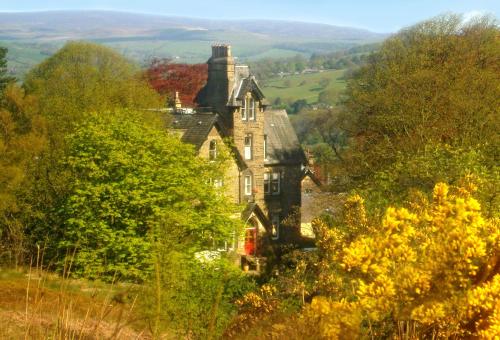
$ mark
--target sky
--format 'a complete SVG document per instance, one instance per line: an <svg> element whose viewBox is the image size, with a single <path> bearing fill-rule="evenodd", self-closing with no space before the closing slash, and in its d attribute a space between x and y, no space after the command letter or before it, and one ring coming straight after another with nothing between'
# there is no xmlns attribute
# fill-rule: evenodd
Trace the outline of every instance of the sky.
<svg viewBox="0 0 500 340"><path fill-rule="evenodd" d="M142 0L138 1L114 0L25 0L18 1L5 0L0 0L0 12L20 11L101 9L189 17L219 19L277 19L324 23L343 26L350 26L364 28L378 32L395 32L401 28L446 12L462 13L468 16L480 13L490 13L500 18L500 0L343 0L339 1L335 0Z"/></svg>

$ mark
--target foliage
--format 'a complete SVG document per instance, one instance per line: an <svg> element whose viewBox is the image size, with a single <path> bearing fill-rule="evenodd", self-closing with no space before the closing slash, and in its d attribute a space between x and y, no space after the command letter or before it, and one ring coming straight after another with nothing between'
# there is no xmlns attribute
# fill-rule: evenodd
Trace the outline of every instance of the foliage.
<svg viewBox="0 0 500 340"><path fill-rule="evenodd" d="M500 50L499 29L496 21L489 17L480 17L464 23L459 15L445 15L405 29L385 41L380 49L369 57L367 64L359 69L348 83L345 105L349 120L343 127L349 132L352 139L350 151L352 160L346 165L354 178L363 179L392 163L399 152L410 155L422 150L428 144L446 144L456 147L470 148L490 144L498 146L499 117L498 112L500 93L499 81L500 67L498 61Z"/></svg>
<svg viewBox="0 0 500 340"><path fill-rule="evenodd" d="M465 338L470 337L493 338L498 335L498 314L500 310L500 228L498 219L482 217L480 205L472 196L475 188L471 186L453 187L440 183L435 186L432 201L415 200L412 209L389 207L381 222L370 220L365 213L362 199L357 195L346 202L346 215L343 223L332 228L320 220L315 220L314 225L318 239L316 256L301 259L302 265L295 268L304 273L295 280L288 280L288 286L277 285L278 290L307 287L307 297L312 303L306 303L300 314L282 321L278 338L300 338L307 337L335 339L366 338ZM312 275L314 280L306 279Z"/></svg>
<svg viewBox="0 0 500 340"><path fill-rule="evenodd" d="M25 235L26 229L25 220L32 212L29 202L32 197L28 189L33 179L31 175L33 164L47 145L47 134L45 120L37 114L37 106L36 99L32 96L26 95L22 89L14 84L9 84L4 91L4 96L0 110L0 256L10 258L10 262L16 264L22 263L25 249Z"/></svg>
<svg viewBox="0 0 500 340"><path fill-rule="evenodd" d="M7 48L3 47L0 46L0 98L6 86L10 83L16 80L15 79L14 77L8 76L7 61L6 56L8 51Z"/></svg>
<svg viewBox="0 0 500 340"><path fill-rule="evenodd" d="M167 95L170 100L174 99L175 92L179 92L180 100L184 105L193 106L197 94L205 84L207 80L208 74L207 64L192 64L194 65L173 63L168 59L154 59L150 64L145 73L145 76L150 85L159 93L163 95Z"/></svg>
<svg viewBox="0 0 500 340"><path fill-rule="evenodd" d="M310 145L314 145L323 143L327 145L331 148L330 152L335 153L336 157L342 159L340 152L347 144L347 139L346 132L342 130L339 126L343 120L343 116L337 108L331 108L327 109L304 110L295 116L291 117L291 121L295 129L300 140L305 144ZM322 154L327 154L322 148L318 146L316 149L321 152L314 155L318 158ZM333 157L328 160L333 161ZM325 164L329 163L321 163Z"/></svg>
<svg viewBox="0 0 500 340"><path fill-rule="evenodd" d="M167 134L160 123L157 128L141 114L130 110L89 114L85 122L78 124L74 132L67 137L69 152L61 162L70 180L70 190L56 208L57 215L61 225L50 226L42 225L38 232L38 240L48 235L58 248L58 258L61 264L67 254L72 262L73 275L89 277L119 277L138 280L145 278L152 268L152 246L150 237L160 230L176 240L173 248L197 249L225 239L233 229L234 223L230 220L228 208L223 196L219 195L208 182L213 173L211 165L196 157L193 148L183 144L175 137Z"/></svg>
<svg viewBox="0 0 500 340"><path fill-rule="evenodd" d="M147 318L155 330L155 334L170 334L178 338L188 337L200 339L219 338L222 333L236 313L237 307L234 302L250 290L255 289L255 285L252 279L246 275L223 254L218 258L206 261L195 259L192 253L182 253L169 250L162 246L158 253L158 288L153 285L144 290L140 307ZM159 288L158 293L154 291Z"/></svg>
<svg viewBox="0 0 500 340"><path fill-rule="evenodd" d="M50 121L55 123L58 130L70 129L71 125L85 119L86 112L111 110L115 108L133 108L142 109L157 108L160 104L159 99L154 92L140 76L136 67L116 52L104 46L85 42L69 42L56 53L34 68L26 76L24 85L28 93L38 96L41 113L50 118Z"/></svg>
<svg viewBox="0 0 500 340"><path fill-rule="evenodd" d="M499 216L499 202L500 172L493 155L494 151L482 146L466 148L460 148L437 144L439 145L427 145L421 150L411 155L405 154L401 152L397 154L393 163L384 169L374 173L373 178L364 182L356 190L368 199L370 211L381 210L392 202L402 203L411 201L412 197L420 191L430 192L435 182L445 181L455 185L460 185L466 182L472 182L478 189L476 196L482 206L486 217Z"/></svg>

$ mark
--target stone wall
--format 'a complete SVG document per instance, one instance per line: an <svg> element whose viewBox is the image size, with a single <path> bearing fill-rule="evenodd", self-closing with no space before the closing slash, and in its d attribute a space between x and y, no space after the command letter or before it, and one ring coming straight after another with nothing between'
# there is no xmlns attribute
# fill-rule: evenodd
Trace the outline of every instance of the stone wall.
<svg viewBox="0 0 500 340"><path fill-rule="evenodd" d="M299 224L300 218L301 194L301 188L302 172L301 165L276 165L274 166L266 166L265 171L272 173L276 172L281 174L280 187L280 191L279 195L273 195L271 194L265 195L265 204L269 212L270 217L274 214L279 214L280 218L280 225L283 226L286 219L297 218L297 223L292 223L294 224L294 228L281 229L279 241L285 242L293 241L300 237L300 229L295 224Z"/></svg>
<svg viewBox="0 0 500 340"><path fill-rule="evenodd" d="M235 203L239 203L240 201L239 181L240 173L236 162L233 157L229 157L228 165L223 181L225 194ZM224 143L223 139L215 127L213 127L209 133L207 138L200 148L199 153L200 156L207 159L209 158L209 152L210 142L214 139L217 143L217 149L219 153L227 153L229 156L229 149Z"/></svg>
<svg viewBox="0 0 500 340"><path fill-rule="evenodd" d="M244 188L241 189L242 197L241 195L242 202L249 201L254 201L260 205L265 210L263 187L264 161L264 113L258 101L256 101L255 120L242 120L241 115L241 109L238 109L233 112L233 141L235 146L244 160L248 167L247 173L251 172L253 176L253 195L245 197ZM252 159L249 160L245 159L245 154L244 150L245 146L245 138L248 134L252 134ZM241 187L244 185L244 180L242 175ZM249 92L246 96L252 96Z"/></svg>

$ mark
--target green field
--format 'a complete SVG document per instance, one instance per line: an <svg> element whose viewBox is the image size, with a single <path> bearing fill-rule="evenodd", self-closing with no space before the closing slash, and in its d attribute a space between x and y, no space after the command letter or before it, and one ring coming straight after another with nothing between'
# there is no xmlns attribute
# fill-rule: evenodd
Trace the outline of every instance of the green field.
<svg viewBox="0 0 500 340"><path fill-rule="evenodd" d="M306 99L309 105L317 103L319 94L324 91L331 91L339 95L345 87L345 81L343 77L345 70L341 70L328 70L321 72L315 73L286 76L282 78L271 79L265 82L262 87L265 94L269 101L273 102L276 98L280 97L283 102L293 102L300 99Z"/></svg>

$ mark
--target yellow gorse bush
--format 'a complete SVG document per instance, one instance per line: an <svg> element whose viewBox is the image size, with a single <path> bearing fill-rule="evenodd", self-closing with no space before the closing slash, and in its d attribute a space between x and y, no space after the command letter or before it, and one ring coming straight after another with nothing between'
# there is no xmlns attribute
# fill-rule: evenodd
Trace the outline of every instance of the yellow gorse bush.
<svg viewBox="0 0 500 340"><path fill-rule="evenodd" d="M400 337L475 337L490 339L500 336L500 275L499 271L500 245L500 232L498 220L482 218L480 205L473 197L473 187L450 188L447 184L439 183L434 188L432 201L418 205L412 212L404 208L388 208L380 224L368 226L360 196L347 201L346 207L357 211L347 213L346 223L354 226L358 236L350 240L335 228L329 229L320 219L314 222L319 235L318 246L322 256L318 287L322 291L302 313L301 318L306 325L317 327L320 336L326 338L353 338L361 335L384 336L383 329L393 328Z"/></svg>

